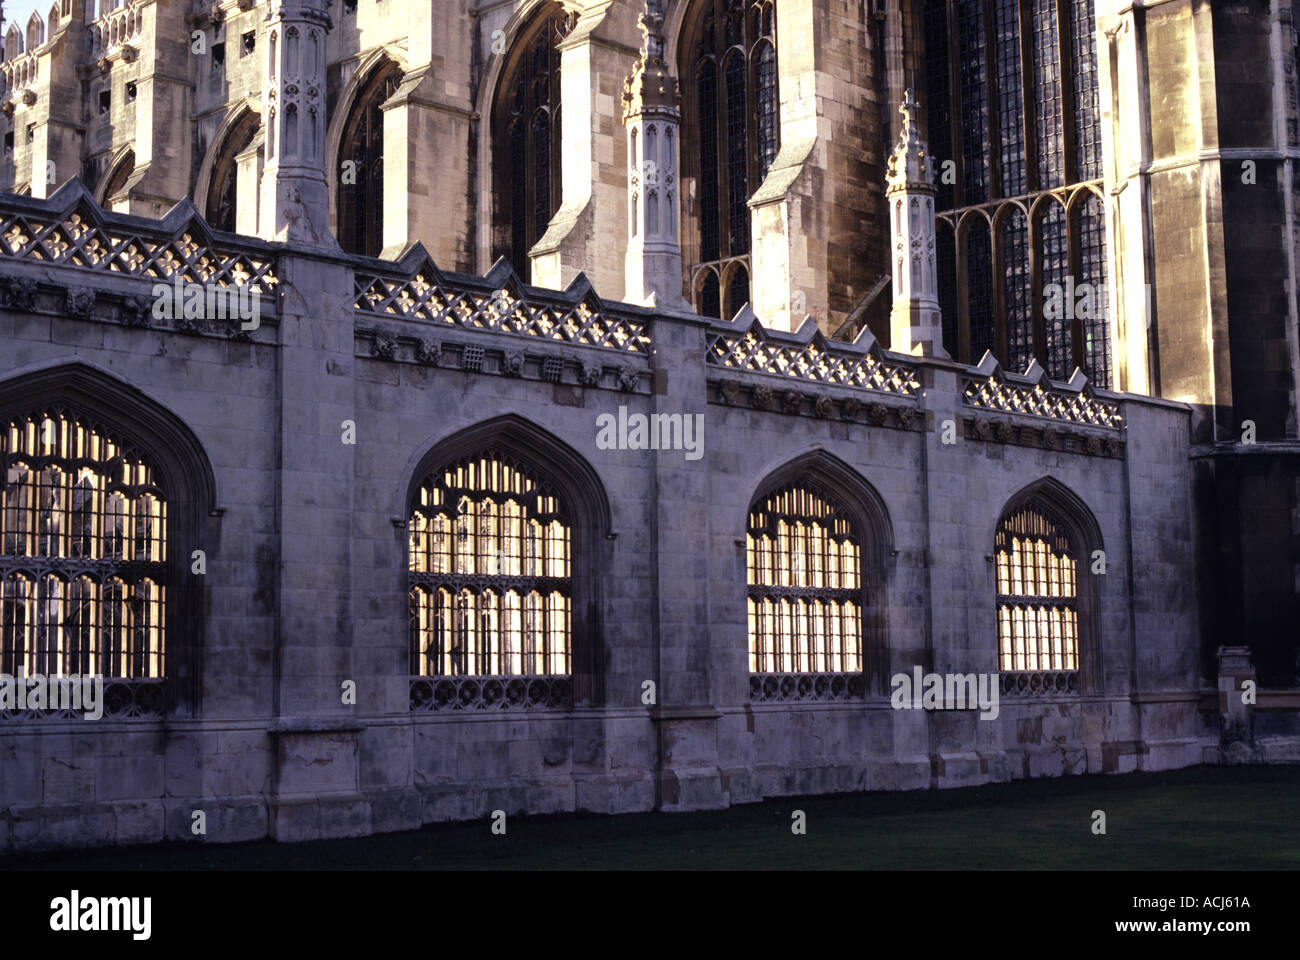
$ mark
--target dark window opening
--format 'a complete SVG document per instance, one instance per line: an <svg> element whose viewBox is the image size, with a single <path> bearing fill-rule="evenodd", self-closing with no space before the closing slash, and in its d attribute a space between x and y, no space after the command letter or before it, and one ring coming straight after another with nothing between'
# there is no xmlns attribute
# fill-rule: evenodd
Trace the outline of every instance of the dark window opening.
<svg viewBox="0 0 1300 960"><path fill-rule="evenodd" d="M557 46L572 26L572 17L555 5L548 6L512 44L494 103L492 119L493 153L493 196L494 210L493 257L506 256L520 277L530 277L529 251L542 238L561 202L562 183L561 148L560 56Z"/></svg>
<svg viewBox="0 0 1300 960"><path fill-rule="evenodd" d="M1077 365L1096 386L1110 387L1112 372L1107 312L1104 204L1095 196L1101 176L1100 123L1096 74L1095 0L926 0L923 8L927 129L937 168L937 210L953 240L941 240L936 256L947 346L956 359L975 364L989 348L1007 368L1021 373L1034 358L1055 378L1067 379ZM970 226L973 207L994 232ZM1077 301L1061 303L1073 290Z"/></svg>
<svg viewBox="0 0 1300 960"><path fill-rule="evenodd" d="M730 316L749 299L749 257L751 250L751 212L747 202L767 176L780 148L778 72L775 39L775 12L772 0L698 0L687 15L678 54L684 76L691 86L683 94L682 165L688 214L683 218L683 255L697 312L710 316Z"/></svg>
<svg viewBox="0 0 1300 960"><path fill-rule="evenodd" d="M400 83L401 71L396 64L388 63L377 69L358 95L351 109L344 127L344 141L340 148L337 217L338 239L345 252L377 257L383 248L383 185L384 141L382 104L392 96Z"/></svg>
<svg viewBox="0 0 1300 960"><path fill-rule="evenodd" d="M206 205L206 220L213 228L233 232L236 228L237 181L237 157L247 149L255 136L260 123L258 115L249 112L230 131L213 166Z"/></svg>

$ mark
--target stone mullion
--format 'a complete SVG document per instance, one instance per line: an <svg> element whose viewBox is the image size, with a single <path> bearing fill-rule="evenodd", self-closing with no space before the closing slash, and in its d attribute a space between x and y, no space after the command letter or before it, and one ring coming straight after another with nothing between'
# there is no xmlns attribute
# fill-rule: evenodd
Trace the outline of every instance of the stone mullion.
<svg viewBox="0 0 1300 960"><path fill-rule="evenodd" d="M1057 35L1061 114L1062 120L1061 132L1063 157L1062 162L1063 184L1075 183L1080 179L1075 148L1076 137L1075 120L1074 60L1071 39L1074 24L1070 0L1057 0Z"/></svg>
<svg viewBox="0 0 1300 960"><path fill-rule="evenodd" d="M956 266L959 350L958 357L977 363L977 358L970 357L971 344L970 327L970 288L968 254L968 240L969 230L954 225L954 259Z"/></svg>
<svg viewBox="0 0 1300 960"><path fill-rule="evenodd" d="M1033 355L1040 365L1047 369L1047 345L1043 303L1043 288L1042 225L1046 218L1047 205L1042 205L1035 210L1032 206L1026 224L1030 265L1030 302Z"/></svg>
<svg viewBox="0 0 1300 960"><path fill-rule="evenodd" d="M994 348L997 356L1004 360L1008 357L1008 314L1006 300L1006 256L1003 227L1008 219L1016 213L1013 208L1006 216L1000 218L995 214L990 224L989 233L991 268L991 277L994 302L993 318L994 324ZM977 363L980 358L970 357L970 362Z"/></svg>
<svg viewBox="0 0 1300 960"><path fill-rule="evenodd" d="M1069 204L1071 197L1067 196L1067 203L1065 217L1065 225L1067 244L1067 273L1078 281L1082 280L1081 236L1083 205L1088 202L1088 191L1082 190L1084 195L1078 204ZM1084 340L1084 325L1082 319L1076 316L1071 321L1071 346L1072 366L1082 369L1088 373L1092 372L1087 364ZM1097 291L1094 290L1092 298L1093 310L1098 309ZM1077 197L1081 191L1075 189L1074 193ZM1071 122L1066 128L1072 128ZM1092 282L1089 278L1085 282Z"/></svg>

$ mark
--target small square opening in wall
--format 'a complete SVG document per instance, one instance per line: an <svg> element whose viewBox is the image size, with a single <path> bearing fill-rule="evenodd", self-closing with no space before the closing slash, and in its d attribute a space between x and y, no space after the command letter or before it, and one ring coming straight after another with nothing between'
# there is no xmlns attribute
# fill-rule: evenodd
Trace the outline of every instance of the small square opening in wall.
<svg viewBox="0 0 1300 960"><path fill-rule="evenodd" d="M34 142L35 123L29 123L26 127L26 142L30 143Z"/></svg>
<svg viewBox="0 0 1300 960"><path fill-rule="evenodd" d="M357 7L357 0L343 0L343 6L345 14L355 14Z"/></svg>
<svg viewBox="0 0 1300 960"><path fill-rule="evenodd" d="M225 59L225 41L213 44L212 49L212 62L214 70L224 67Z"/></svg>
<svg viewBox="0 0 1300 960"><path fill-rule="evenodd" d="M479 346L465 346L462 352L462 367L467 370L480 371L482 368L485 352L483 347Z"/></svg>
<svg viewBox="0 0 1300 960"><path fill-rule="evenodd" d="M543 361L542 368L542 379L548 382L557 383L561 381L563 370L563 360L555 357L548 357Z"/></svg>
<svg viewBox="0 0 1300 960"><path fill-rule="evenodd" d="M256 36L255 31L248 31L242 35L241 44L242 54L245 56L252 54L255 50L256 46Z"/></svg>
<svg viewBox="0 0 1300 960"><path fill-rule="evenodd" d="M137 87L136 82L132 81L125 84L125 94L127 102L132 102L136 100L137 96Z"/></svg>
<svg viewBox="0 0 1300 960"><path fill-rule="evenodd" d="M98 111L101 116L107 115L111 107L111 94L109 90L105 90L100 92L98 100Z"/></svg>

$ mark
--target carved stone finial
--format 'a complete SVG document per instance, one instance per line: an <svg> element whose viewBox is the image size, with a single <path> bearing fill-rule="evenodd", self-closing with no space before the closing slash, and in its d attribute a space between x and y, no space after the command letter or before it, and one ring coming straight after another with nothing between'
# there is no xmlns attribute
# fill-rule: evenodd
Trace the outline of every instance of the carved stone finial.
<svg viewBox="0 0 1300 960"><path fill-rule="evenodd" d="M638 113L666 111L676 115L679 94L677 80L668 73L664 60L665 37L663 31L664 17L653 0L647 0L645 11L639 16L638 24L642 34L641 50L634 64L631 75L626 78L622 97L626 116Z"/></svg>
<svg viewBox="0 0 1300 960"><path fill-rule="evenodd" d="M638 17L638 25L642 35L641 55L640 59L645 63L661 63L663 59L664 40L663 27L664 16L647 3L647 10Z"/></svg>
<svg viewBox="0 0 1300 960"><path fill-rule="evenodd" d="M898 110L903 118L899 137L888 161L887 180L889 188L899 188L910 186L914 189L919 186L932 188L935 173L927 147L921 136L919 121L919 105L912 89L908 87Z"/></svg>
<svg viewBox="0 0 1300 960"><path fill-rule="evenodd" d="M890 213L894 303L891 312L892 345L894 350L932 356L947 356L942 344L942 326L937 296L935 200L934 169L927 147L921 136L918 120L919 107L913 91L909 87L899 108L903 121L898 140L889 159L886 194Z"/></svg>

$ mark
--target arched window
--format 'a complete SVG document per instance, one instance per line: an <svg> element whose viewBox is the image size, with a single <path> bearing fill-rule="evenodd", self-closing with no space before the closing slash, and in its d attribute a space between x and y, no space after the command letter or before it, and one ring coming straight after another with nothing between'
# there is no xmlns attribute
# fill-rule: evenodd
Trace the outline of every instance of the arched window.
<svg viewBox="0 0 1300 960"><path fill-rule="evenodd" d="M27 28L27 40L26 47L28 51L35 50L38 46L44 42L44 25L41 19L37 13L33 12L29 18Z"/></svg>
<svg viewBox="0 0 1300 960"><path fill-rule="evenodd" d="M238 170L237 157L250 146L261 122L258 114L248 110L228 132L219 154L213 163L206 201L206 220L213 228L234 233L236 227L236 215Z"/></svg>
<svg viewBox="0 0 1300 960"><path fill-rule="evenodd" d="M953 246L940 244L937 251L940 291L957 289L953 311L951 344L959 361L977 362L988 348L1009 368L1021 372L1035 357L1053 378L1066 379L1079 366L1096 386L1111 386L1109 327L1105 320L1105 231L1100 199L1092 206L1085 199L1101 194L1100 118L1096 77L1095 0L916 0L922 12L929 144L940 169L951 160L953 176L938 178L938 216L955 224L970 210L979 208L994 226L993 247L997 254L992 289L982 280L988 268L985 236L957 230ZM1065 215L1075 209L1087 209L1087 219Z"/></svg>
<svg viewBox="0 0 1300 960"><path fill-rule="evenodd" d="M861 535L837 498L810 479L804 479L768 494L752 506L747 523L746 552L750 683L752 698L765 700L824 699L861 696L864 689L863 608L864 591Z"/></svg>
<svg viewBox="0 0 1300 960"><path fill-rule="evenodd" d="M162 680L168 668L167 607L169 601L168 498L149 458L94 420L56 403L3 421L0 437L0 458L4 481L0 496L0 673L69 677L100 675L117 683L134 707L123 715L158 714L162 707Z"/></svg>
<svg viewBox="0 0 1300 960"><path fill-rule="evenodd" d="M573 646L573 540L570 507L550 480L506 452L491 448L438 468L421 483L409 516L409 586L412 676L444 679L413 686L413 706L427 708L568 706L572 702Z"/></svg>
<svg viewBox="0 0 1300 960"><path fill-rule="evenodd" d="M683 174L695 187L682 193L689 205L683 223L684 256L697 311L703 315L730 317L749 300L750 213L747 202L766 176L779 149L779 124L774 0L696 0L686 17L679 53L685 87L683 94Z"/></svg>
<svg viewBox="0 0 1300 960"><path fill-rule="evenodd" d="M125 189L130 178L134 171L134 151L127 151L116 164L105 173L99 192L98 200L101 205L108 208L114 199L118 197Z"/></svg>
<svg viewBox="0 0 1300 960"><path fill-rule="evenodd" d="M103 716L115 720L195 713L202 688L198 652L204 624L204 578L192 574L193 550L207 548L206 564L217 561L214 476L198 439L184 424L136 390L80 363L71 363L0 381L0 672L12 674L17 667L47 675L97 674L103 677Z"/></svg>
<svg viewBox="0 0 1300 960"><path fill-rule="evenodd" d="M995 534L995 561L998 655L1004 693L1076 693L1092 687L1097 644L1092 632L1095 621L1096 589L1088 569L1089 558L1099 539L1093 523L1080 524L1052 497L1033 492L1017 498L1002 516Z"/></svg>
<svg viewBox="0 0 1300 960"><path fill-rule="evenodd" d="M493 104L491 124L494 216L493 257L506 256L519 276L526 279L530 276L529 250L541 239L560 204L562 188L561 147L560 55L557 46L573 27L573 15L556 3L548 4L515 39L505 64Z"/></svg>
<svg viewBox="0 0 1300 960"><path fill-rule="evenodd" d="M23 45L22 34L16 23L11 23L5 35L4 47L5 59L11 60L20 55L23 51Z"/></svg>
<svg viewBox="0 0 1300 960"><path fill-rule="evenodd" d="M337 232L340 245L345 252L378 257L383 247L384 195L383 191L384 131L382 106L396 91L403 74L397 63L387 62L375 69L352 103L344 125L338 165L340 171L337 192Z"/></svg>

